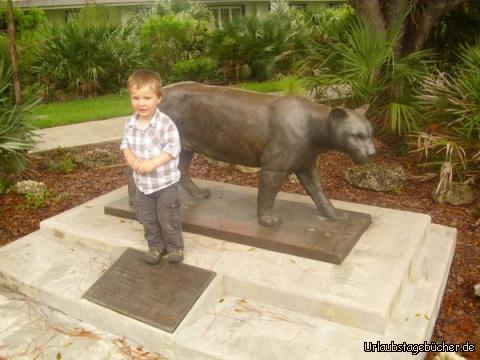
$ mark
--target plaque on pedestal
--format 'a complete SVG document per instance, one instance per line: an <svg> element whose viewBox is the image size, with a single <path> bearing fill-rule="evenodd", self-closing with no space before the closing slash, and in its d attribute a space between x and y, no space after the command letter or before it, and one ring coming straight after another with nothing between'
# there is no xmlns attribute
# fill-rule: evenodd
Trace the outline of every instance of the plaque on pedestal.
<svg viewBox="0 0 480 360"><path fill-rule="evenodd" d="M92 286L83 296L88 300L171 333L173 333L193 305L215 276L214 272L182 263L178 264L170 264L164 259L159 265L149 265L143 262L143 252L128 248L120 257Z"/></svg>

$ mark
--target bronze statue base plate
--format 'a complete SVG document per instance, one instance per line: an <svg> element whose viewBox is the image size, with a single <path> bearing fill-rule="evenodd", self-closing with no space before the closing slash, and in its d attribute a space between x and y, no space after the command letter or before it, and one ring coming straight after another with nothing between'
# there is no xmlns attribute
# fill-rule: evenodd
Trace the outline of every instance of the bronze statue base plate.
<svg viewBox="0 0 480 360"><path fill-rule="evenodd" d="M193 198L181 188L180 195L182 203L182 225L184 231L195 233L224 240L331 263L340 265L361 236L371 223L371 215L347 211L342 211L347 215L347 219L343 221L335 221L322 218L314 204L307 204L294 201L276 200L274 210L281 218L282 222L278 227L270 228L260 225L257 220L256 211L256 195L227 190L220 187L209 186L212 195L209 199L197 200ZM125 197L105 207L106 214L132 219L136 219L135 210L127 204L129 198Z"/></svg>
<svg viewBox="0 0 480 360"><path fill-rule="evenodd" d="M173 333L193 305L215 276L214 272L185 264L169 264L165 257L158 265L149 265L143 262L143 252L129 248L120 257L90 288L83 296L88 300L171 333Z"/></svg>

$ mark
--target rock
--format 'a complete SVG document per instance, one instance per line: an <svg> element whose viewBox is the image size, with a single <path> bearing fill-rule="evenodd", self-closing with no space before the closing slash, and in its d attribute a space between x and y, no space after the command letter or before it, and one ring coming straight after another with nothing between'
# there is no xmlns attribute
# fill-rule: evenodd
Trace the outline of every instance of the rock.
<svg viewBox="0 0 480 360"><path fill-rule="evenodd" d="M480 283L478 283L474 285L474 292L475 296L480 297Z"/></svg>
<svg viewBox="0 0 480 360"><path fill-rule="evenodd" d="M472 203L475 197L475 196L471 188L466 184L461 183L457 182L451 182L447 189L443 192L439 194L433 194L432 196L434 200L441 203L445 202L452 205L463 205Z"/></svg>
<svg viewBox="0 0 480 360"><path fill-rule="evenodd" d="M228 163L224 162L213 159L209 157L205 156L205 158L209 164L210 165L214 167L218 167L223 168L228 167L231 165Z"/></svg>
<svg viewBox="0 0 480 360"><path fill-rule="evenodd" d="M400 165L393 165L388 167L372 163L354 166L348 169L345 174L345 178L349 184L360 188L384 192L392 191L396 191L402 188L406 181L406 173Z"/></svg>
<svg viewBox="0 0 480 360"><path fill-rule="evenodd" d="M435 360L465 360L467 359L455 353L443 352L438 354L432 359Z"/></svg>
<svg viewBox="0 0 480 360"><path fill-rule="evenodd" d="M293 184L298 184L296 185L300 184L300 182L297 176L295 175L297 174L291 174L289 175L288 176L288 181Z"/></svg>
<svg viewBox="0 0 480 360"><path fill-rule="evenodd" d="M32 180L22 180L24 181L17 182L15 186L15 188L16 192L23 195L30 194L39 195L43 194L47 191L47 187L43 182L39 182Z"/></svg>
<svg viewBox="0 0 480 360"><path fill-rule="evenodd" d="M260 168L254 167L250 167L239 165L237 165L233 166L241 172L244 173L256 173L260 171Z"/></svg>

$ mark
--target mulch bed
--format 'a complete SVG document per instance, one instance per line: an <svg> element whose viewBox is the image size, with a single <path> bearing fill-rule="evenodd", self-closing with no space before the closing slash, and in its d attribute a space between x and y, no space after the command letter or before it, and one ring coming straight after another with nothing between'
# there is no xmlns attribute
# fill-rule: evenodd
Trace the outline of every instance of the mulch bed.
<svg viewBox="0 0 480 360"><path fill-rule="evenodd" d="M343 154L333 152L319 156L318 165L325 190L329 197L339 200L430 214L434 223L455 227L458 229L456 249L448 282L432 341L451 343L463 343L467 341L476 345L477 352L461 354L468 359L478 358L480 342L480 299L474 297L473 285L480 282L480 199L470 206L453 206L435 203L431 198L431 194L435 187L435 180L423 182L410 180L400 192L380 193L358 189L348 185L344 179L344 170L354 164ZM30 161L30 169L24 177L46 183L50 193L43 207L37 209L27 205L24 197L12 191L0 196L0 247L38 229L40 221L115 189L126 184L125 167L116 142L102 145L81 147L72 149L76 154L94 149L103 149L115 154L112 164L91 169L79 166L72 172L67 174L49 170L44 166L45 160L53 157L55 151L32 155ZM258 174L245 174L232 167L212 167L201 155L195 155L191 168L191 173L193 177L240 185L257 187ZM374 162L386 164L396 163L402 165L411 179L422 174L422 170L417 167L417 159L413 156L396 157L388 148L382 147ZM286 181L282 191L306 194L301 185Z"/></svg>

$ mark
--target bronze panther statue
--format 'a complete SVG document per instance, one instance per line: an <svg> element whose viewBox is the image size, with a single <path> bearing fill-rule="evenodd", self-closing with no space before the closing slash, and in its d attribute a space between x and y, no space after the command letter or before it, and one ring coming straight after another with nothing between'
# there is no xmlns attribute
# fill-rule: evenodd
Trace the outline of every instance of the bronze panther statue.
<svg viewBox="0 0 480 360"><path fill-rule="evenodd" d="M261 167L257 203L258 222L267 226L279 225L280 220L273 212L274 200L288 174L295 173L302 184L317 206L321 214L329 218L338 220L343 218L342 214L335 209L324 193L316 167L316 161L319 153L330 150L338 150L348 154L358 163L364 163L376 152L372 140L373 130L371 125L365 117L366 106L354 110L339 108L333 109L296 96L277 96L224 87L210 86L189 82L184 82L164 87L163 97L159 106L160 110L170 116L178 128L182 143L182 150L180 157L181 184L194 198L207 198L211 193L206 189L201 189L194 184L189 175L188 168L195 151L221 161L253 167Z"/></svg>

